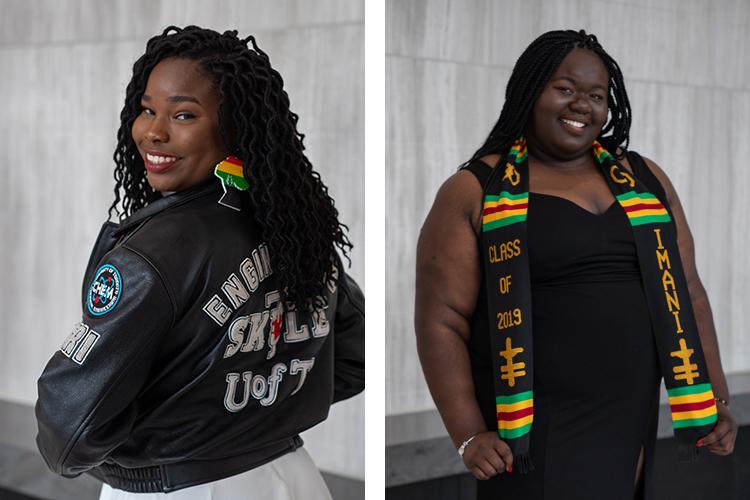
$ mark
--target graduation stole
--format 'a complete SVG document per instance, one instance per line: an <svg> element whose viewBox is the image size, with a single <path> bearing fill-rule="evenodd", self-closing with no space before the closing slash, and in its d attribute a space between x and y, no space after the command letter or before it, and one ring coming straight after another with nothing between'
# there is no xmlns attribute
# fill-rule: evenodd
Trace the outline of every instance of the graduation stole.
<svg viewBox="0 0 750 500"><path fill-rule="evenodd" d="M529 438L534 415L532 310L526 224L529 196L527 149L525 140L522 136L514 143L509 152L495 168L485 187L481 238L484 263L499 437L508 443L514 455L514 467L523 473L534 469L529 453ZM668 393L674 431L681 458L691 460L697 457L696 441L711 431L717 419L717 410L707 371L677 244L676 228L668 208L595 140L593 153L607 183L629 222L633 231L641 275L663 376Z"/></svg>

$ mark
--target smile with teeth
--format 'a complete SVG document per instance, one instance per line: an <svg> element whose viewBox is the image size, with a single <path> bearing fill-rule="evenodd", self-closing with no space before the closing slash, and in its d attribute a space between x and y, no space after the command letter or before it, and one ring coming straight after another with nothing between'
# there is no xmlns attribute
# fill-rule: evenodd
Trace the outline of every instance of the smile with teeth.
<svg viewBox="0 0 750 500"><path fill-rule="evenodd" d="M561 118L561 121L566 124L570 125L577 128L583 128L587 125L584 123L567 119Z"/></svg>
<svg viewBox="0 0 750 500"><path fill-rule="evenodd" d="M169 163L176 161L178 159L175 157L153 155L148 153L147 152L146 157L148 161L154 164Z"/></svg>

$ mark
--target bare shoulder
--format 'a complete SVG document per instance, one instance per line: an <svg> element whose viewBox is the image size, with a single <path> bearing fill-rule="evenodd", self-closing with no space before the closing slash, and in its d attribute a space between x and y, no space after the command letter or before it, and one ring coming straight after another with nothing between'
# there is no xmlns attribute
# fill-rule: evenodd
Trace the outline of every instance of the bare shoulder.
<svg viewBox="0 0 750 500"><path fill-rule="evenodd" d="M671 181L663 169L653 160L645 156L642 156L647 165L651 171L663 185L667 184L671 185Z"/></svg>
<svg viewBox="0 0 750 500"><path fill-rule="evenodd" d="M440 220L451 219L454 223L461 219L465 220L474 230L475 235L479 230L481 226L481 219L483 192L483 187L478 177L469 169L462 169L450 176L439 189L428 217L428 221L436 218ZM481 158L480 161L489 167L493 169L501 155L493 154Z"/></svg>
<svg viewBox="0 0 750 500"><path fill-rule="evenodd" d="M664 188L667 196L667 200L671 205L676 198L676 194L674 186L666 173L656 162L645 156L642 156L649 169L654 175Z"/></svg>
<svg viewBox="0 0 750 500"><path fill-rule="evenodd" d="M647 166L664 188L667 196L667 201L671 203L677 197L672 183L667 175L661 167L656 162L645 156L641 155ZM633 171L632 167L628 159L627 155L624 155L620 162L632 173ZM617 150L618 158L623 152L619 147Z"/></svg>
<svg viewBox="0 0 750 500"><path fill-rule="evenodd" d="M470 222L474 220L481 208L483 189L479 181L475 175L467 170L460 170L448 178L439 189L434 202L432 213L438 213L455 219L456 217L464 218Z"/></svg>

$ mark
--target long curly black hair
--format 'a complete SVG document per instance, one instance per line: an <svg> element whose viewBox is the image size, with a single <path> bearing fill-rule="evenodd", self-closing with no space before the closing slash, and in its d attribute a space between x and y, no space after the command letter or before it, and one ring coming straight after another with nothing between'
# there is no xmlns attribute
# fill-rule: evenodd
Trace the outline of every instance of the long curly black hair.
<svg viewBox="0 0 750 500"><path fill-rule="evenodd" d="M219 98L219 131L227 150L244 162L243 173L249 184L249 196L253 206L263 208L252 212L270 252L272 266L285 300L299 307L321 306L326 281L332 279L332 263L337 262L336 247L346 256L352 247L327 188L304 153L303 135L297 131L298 116L290 110L290 102L279 73L272 68L268 57L258 46L254 37L238 38L237 31L218 32L194 26L182 28L171 26L147 42L146 52L134 64L132 78L127 88L114 157L115 200L109 210L122 220L162 196L147 183L145 166L131 135L132 124L141 111L141 99L152 69L165 58L176 57L197 61L202 71L212 79Z"/></svg>
<svg viewBox="0 0 750 500"><path fill-rule="evenodd" d="M610 152L615 153L617 147L622 145L623 150L627 149L631 119L631 111L622 73L617 63L603 48L595 35L588 34L583 30L557 30L545 33L534 40L525 50L516 62L506 88L505 100L500 116L485 142L474 154L469 162L494 153L505 154L517 138L523 134L533 107L542 90L562 61L575 48L583 48L591 50L599 56L609 72L608 99L609 117L597 140Z"/></svg>

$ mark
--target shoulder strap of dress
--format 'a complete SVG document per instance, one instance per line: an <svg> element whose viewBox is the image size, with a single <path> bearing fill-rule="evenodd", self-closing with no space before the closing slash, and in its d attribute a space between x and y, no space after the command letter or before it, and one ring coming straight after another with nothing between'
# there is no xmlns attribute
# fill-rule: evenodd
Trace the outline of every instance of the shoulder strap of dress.
<svg viewBox="0 0 750 500"><path fill-rule="evenodd" d="M493 168L491 167L481 160L477 159L472 161L465 165L461 167L462 170L466 170L472 173L478 180L483 189L484 190Z"/></svg>
<svg viewBox="0 0 750 500"><path fill-rule="evenodd" d="M637 178L646 185L651 192L657 196L662 203L667 204L667 199L666 192L660 181L658 179L652 172L641 155L634 151L627 151L627 156L634 173Z"/></svg>

